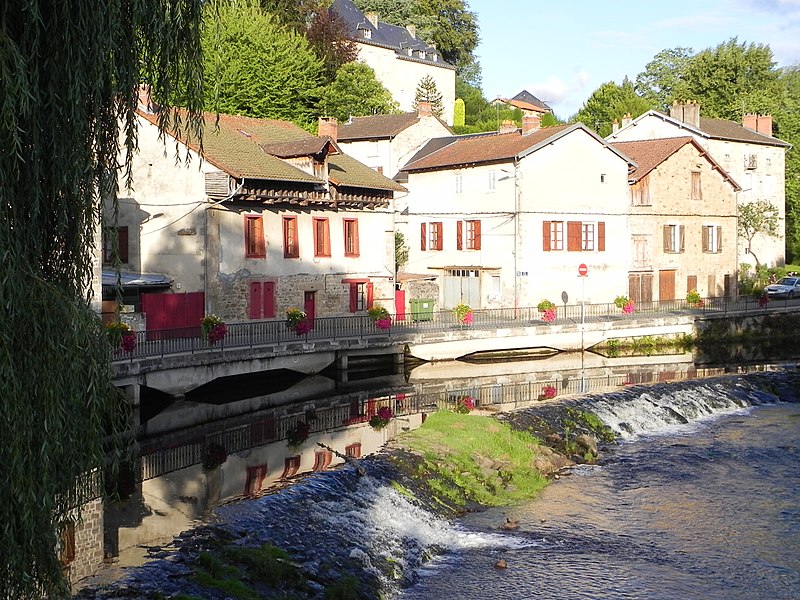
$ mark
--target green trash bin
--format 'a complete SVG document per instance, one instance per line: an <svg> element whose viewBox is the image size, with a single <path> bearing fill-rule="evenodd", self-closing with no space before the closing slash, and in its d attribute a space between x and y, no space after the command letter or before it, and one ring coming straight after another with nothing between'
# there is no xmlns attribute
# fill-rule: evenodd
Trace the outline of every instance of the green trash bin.
<svg viewBox="0 0 800 600"><path fill-rule="evenodd" d="M412 299L410 302L411 317L412 321L430 321L433 319L434 301L433 299Z"/></svg>

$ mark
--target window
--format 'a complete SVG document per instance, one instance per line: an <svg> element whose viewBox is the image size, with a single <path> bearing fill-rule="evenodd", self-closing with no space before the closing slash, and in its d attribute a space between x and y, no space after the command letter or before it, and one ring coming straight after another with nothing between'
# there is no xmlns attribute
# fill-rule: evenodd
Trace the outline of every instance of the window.
<svg viewBox="0 0 800 600"><path fill-rule="evenodd" d="M721 226L702 226L702 251L708 253L717 253L721 252L722 246L721 247L722 239L722 230Z"/></svg>
<svg viewBox="0 0 800 600"><path fill-rule="evenodd" d="M545 221L543 224L543 251L559 251L564 249L563 243L564 233L563 229L564 225L563 221Z"/></svg>
<svg viewBox="0 0 800 600"><path fill-rule="evenodd" d="M349 309L352 314L360 311L364 311L371 307L373 303L373 284L366 279L358 281L347 281L349 284Z"/></svg>
<svg viewBox="0 0 800 600"><path fill-rule="evenodd" d="M632 255L633 261L632 265L634 269L647 269L652 268L652 243L651 236L638 234L631 235L632 245Z"/></svg>
<svg viewBox="0 0 800 600"><path fill-rule="evenodd" d="M313 218L314 238L314 253L315 257L331 257L329 221L327 218Z"/></svg>
<svg viewBox="0 0 800 600"><path fill-rule="evenodd" d="M693 171L691 174L691 196L692 200L702 200L701 175L701 173L697 171Z"/></svg>
<svg viewBox="0 0 800 600"><path fill-rule="evenodd" d="M299 258L298 230L297 219L296 217L283 217L283 234L284 256L286 258Z"/></svg>
<svg viewBox="0 0 800 600"><path fill-rule="evenodd" d="M457 243L457 249L477 250L481 250L481 224L480 220L469 220L467 221L457 221L456 225Z"/></svg>
<svg viewBox="0 0 800 600"><path fill-rule="evenodd" d="M494 191L496 186L496 175L495 171L490 171L488 174L488 191Z"/></svg>
<svg viewBox="0 0 800 600"><path fill-rule="evenodd" d="M663 249L665 253L680 253L684 251L684 225L665 225L663 231Z"/></svg>
<svg viewBox="0 0 800 600"><path fill-rule="evenodd" d="M359 257L359 244L358 221L357 219L344 219L344 250L345 256L352 257Z"/></svg>
<svg viewBox="0 0 800 600"><path fill-rule="evenodd" d="M630 187L631 198L632 200L632 205L637 206L647 206L651 205L651 202L649 190L649 177L645 177L634 184Z"/></svg>
<svg viewBox="0 0 800 600"><path fill-rule="evenodd" d="M111 227L104 229L103 244L103 262L106 264L112 264L113 260L113 247L115 236L117 242L119 257L121 263L125 264L129 262L129 249L128 226L118 227L118 228Z"/></svg>
<svg viewBox="0 0 800 600"><path fill-rule="evenodd" d="M430 223L421 223L421 250L434 250L441 251L443 248L443 224L440 222L434 222Z"/></svg>
<svg viewBox="0 0 800 600"><path fill-rule="evenodd" d="M606 174L602 173L600 175L600 182L602 183L606 183Z"/></svg>
<svg viewBox="0 0 800 600"><path fill-rule="evenodd" d="M247 258L266 258L265 242L262 216L258 215L245 215L244 219L245 249L245 254Z"/></svg>
<svg viewBox="0 0 800 600"><path fill-rule="evenodd" d="M463 179L462 174L458 173L455 176L455 193L457 194L461 194L463 190Z"/></svg>
<svg viewBox="0 0 800 600"><path fill-rule="evenodd" d="M490 281L490 297L496 299L500 299L501 295L501 280L499 275L492 275Z"/></svg>

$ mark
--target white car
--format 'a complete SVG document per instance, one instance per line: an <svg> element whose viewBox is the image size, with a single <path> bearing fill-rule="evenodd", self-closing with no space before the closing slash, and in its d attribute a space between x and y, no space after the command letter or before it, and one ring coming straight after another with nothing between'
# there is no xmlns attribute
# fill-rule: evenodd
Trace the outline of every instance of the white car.
<svg viewBox="0 0 800 600"><path fill-rule="evenodd" d="M795 297L800 297L800 277L783 277L780 280L773 284L768 285L765 290L769 298L786 298L791 299Z"/></svg>

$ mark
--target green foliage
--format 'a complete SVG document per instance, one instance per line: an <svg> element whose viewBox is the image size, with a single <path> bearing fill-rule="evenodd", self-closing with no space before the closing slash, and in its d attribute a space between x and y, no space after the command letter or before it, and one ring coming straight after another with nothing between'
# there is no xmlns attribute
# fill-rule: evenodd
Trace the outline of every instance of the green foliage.
<svg viewBox="0 0 800 600"><path fill-rule="evenodd" d="M477 121L480 114L487 109L492 109L488 101L484 98L482 90L477 86L470 83L460 76L456 75L455 90L456 97L463 100L465 108L465 125L474 125Z"/></svg>
<svg viewBox="0 0 800 600"><path fill-rule="evenodd" d="M373 321L377 321L379 319L384 318L390 316L388 311L384 306L376 305L369 308L367 312L369 316Z"/></svg>
<svg viewBox="0 0 800 600"><path fill-rule="evenodd" d="M231 546L227 547L223 553L225 558L245 567L251 579L265 583L273 587L283 586L298 587L303 585L305 578L297 565L291 561L288 552L270 544L266 544L258 548Z"/></svg>
<svg viewBox="0 0 800 600"><path fill-rule="evenodd" d="M442 100L442 95L439 91L435 82L432 76L426 75L418 83L413 104L413 108L417 110L419 102L426 102L430 103L433 114L437 116L441 117L443 109Z"/></svg>
<svg viewBox="0 0 800 600"><path fill-rule="evenodd" d="M403 232L395 232L395 271L396 273L402 269L407 263L409 258L409 247L405 242L405 238Z"/></svg>
<svg viewBox="0 0 800 600"><path fill-rule="evenodd" d="M647 64L644 71L636 77L635 91L653 107L666 112L674 97L674 90L681 85L682 80L685 76L686 67L694 51L686 46L663 50L655 55L652 61Z"/></svg>
<svg viewBox="0 0 800 600"><path fill-rule="evenodd" d="M337 582L329 586L325 589L324 600L359 600L361 596L358 591L358 579L353 576L346 576Z"/></svg>
<svg viewBox="0 0 800 600"><path fill-rule="evenodd" d="M329 82L334 79L339 69L344 65L356 59L358 54L356 43L349 39L347 25L337 13L326 8L322 8L315 12L309 23L305 33L308 41L318 58L322 61L325 81Z"/></svg>
<svg viewBox="0 0 800 600"><path fill-rule="evenodd" d="M130 422L127 403L111 384L107 333L88 303L101 198L117 208L117 174L130 184L130 157L136 146L137 84L148 81L152 99L162 106L157 118L162 128L176 118L173 103L184 105L183 125L197 135L202 125L203 72L199 40L200 2L150 3L43 2L36 0L4 0L0 25L0 252L0 372L3 408L0 417L0 461L3 471L0 501L0 598L62 598L69 595L56 552L60 524L77 517L83 503L103 491L99 476L110 462L112 476L119 463Z"/></svg>
<svg viewBox="0 0 800 600"><path fill-rule="evenodd" d="M467 314L472 312L472 310L467 304L460 303L453 308L452 311L457 321L462 322Z"/></svg>
<svg viewBox="0 0 800 600"><path fill-rule="evenodd" d="M336 117L339 121L346 121L352 116L369 116L375 114L389 114L397 111L397 103L393 100L391 95L377 79L372 68L363 63L352 62L344 65L337 71L336 76L332 83L321 90L319 109L323 114Z"/></svg>
<svg viewBox="0 0 800 600"><path fill-rule="evenodd" d="M206 56L206 76L217 92L217 108L221 113L290 121L307 128L315 121L318 90L323 74L323 66L304 36L282 26L275 17L263 11L256 0L235 0L219 4L217 20L213 18L214 3L206 4L206 21L216 24L203 29L203 45ZM209 92L208 101L213 100Z"/></svg>
<svg viewBox="0 0 800 600"><path fill-rule="evenodd" d="M759 234L768 237L776 237L778 233L778 210L773 204L765 200L760 200L739 204L737 227L739 235L747 241L747 252L753 256L756 262L756 269L760 267L760 262L753 249L754 238Z"/></svg>
<svg viewBox="0 0 800 600"><path fill-rule="evenodd" d="M557 306L553 302L546 299L544 299L537 304L537 308L540 312L544 312L551 309L553 309Z"/></svg>
<svg viewBox="0 0 800 600"><path fill-rule="evenodd" d="M428 474L425 481L433 491L443 497L460 504L471 501L487 506L507 504L535 496L546 484L546 478L531 466L538 451L538 440L526 432L517 431L493 418L459 414L448 411L441 411L431 415L421 428L403 434L401 439L405 446L424 456ZM491 468L486 464L504 464L503 469Z"/></svg>
<svg viewBox="0 0 800 600"><path fill-rule="evenodd" d="M615 306L619 308L623 308L624 306L630 302L629 296L621 295L615 298L614 301Z"/></svg>
<svg viewBox="0 0 800 600"><path fill-rule="evenodd" d="M596 90L592 94L573 118L573 122L581 122L604 137L611 134L614 120L620 121L627 113L634 119L653 107L649 102L636 94L633 84L626 77L621 86L613 82L604 83Z"/></svg>
<svg viewBox="0 0 800 600"><path fill-rule="evenodd" d="M465 122L465 107L464 100L458 97L455 101L454 109L454 113L453 126L464 126Z"/></svg>

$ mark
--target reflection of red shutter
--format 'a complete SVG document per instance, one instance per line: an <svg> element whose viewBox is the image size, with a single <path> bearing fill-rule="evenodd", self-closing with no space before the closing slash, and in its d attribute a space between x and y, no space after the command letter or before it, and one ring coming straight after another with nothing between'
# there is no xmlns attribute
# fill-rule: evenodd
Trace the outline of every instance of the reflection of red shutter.
<svg viewBox="0 0 800 600"><path fill-rule="evenodd" d="M371 308L373 306L374 296L374 286L372 282L371 282L367 284L367 308Z"/></svg>
<svg viewBox="0 0 800 600"><path fill-rule="evenodd" d="M422 223L421 226L421 244L420 248L422 251L426 250L426 237L427 239L426 223Z"/></svg>
<svg viewBox="0 0 800 600"><path fill-rule="evenodd" d="M567 234L568 240L567 251L582 251L582 222L567 222Z"/></svg>
<svg viewBox="0 0 800 600"><path fill-rule="evenodd" d="M354 314L357 310L357 300L358 284L354 283L350 283L350 312Z"/></svg>
<svg viewBox="0 0 800 600"><path fill-rule="evenodd" d="M605 251L605 222L598 222L597 226L598 228L598 234L597 251Z"/></svg>
<svg viewBox="0 0 800 600"><path fill-rule="evenodd" d="M475 237L474 244L474 250L481 250L481 222L482 221L478 220L474 222L474 233Z"/></svg>
<svg viewBox="0 0 800 600"><path fill-rule="evenodd" d="M457 250L463 250L463 231L462 233L463 221L457 221L456 226L456 234Z"/></svg>
<svg viewBox="0 0 800 600"><path fill-rule="evenodd" d="M551 251L551 245L550 234L551 222L547 221L543 221L543 226L542 232L543 238L543 251Z"/></svg>
<svg viewBox="0 0 800 600"><path fill-rule="evenodd" d="M262 315L262 305L261 301L262 297L262 284L259 282L251 282L249 288L249 319L260 319Z"/></svg>

